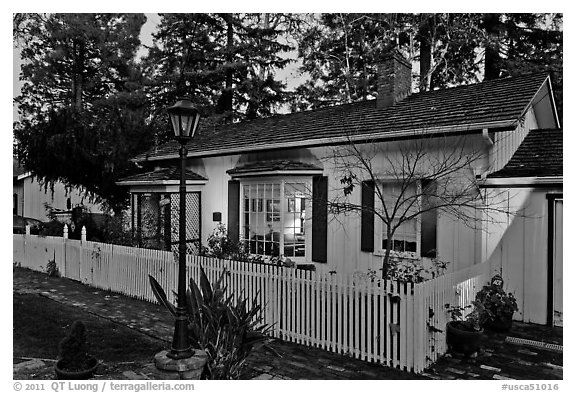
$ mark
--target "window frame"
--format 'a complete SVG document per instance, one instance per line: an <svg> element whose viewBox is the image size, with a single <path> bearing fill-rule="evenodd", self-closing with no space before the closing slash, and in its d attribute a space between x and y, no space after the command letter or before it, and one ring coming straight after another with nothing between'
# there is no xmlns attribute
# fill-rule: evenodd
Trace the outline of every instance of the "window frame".
<svg viewBox="0 0 576 393"><path fill-rule="evenodd" d="M239 237L241 242L245 242L244 233L245 221L244 198L244 190L246 186L250 186L256 184L264 184L269 185L280 184L280 221L281 235L279 241L279 255L289 259L296 263L307 263L311 261L312 251L312 199L311 195L312 185L312 175L293 175L280 178L268 176L266 177L258 177L242 178L238 179L240 183L239 213L240 231ZM304 237L305 251L304 256L288 256L284 255L284 229L288 228L284 225L284 215L292 212L288 212L288 199L285 195L286 184L293 184L295 183L304 184L306 191L306 208L304 216ZM259 254L249 254L260 256L267 258L272 257L271 255ZM266 201L263 201L263 211L266 212Z"/></svg>
<svg viewBox="0 0 576 393"><path fill-rule="evenodd" d="M406 259L420 260L422 238L421 240L422 226L421 215L419 214L412 220L415 220L416 232L416 252L404 251L401 252L390 249L390 256ZM385 256L386 250L383 246L384 235L383 231L385 227L383 221L377 215L375 220L374 241L377 247L374 248L374 255L381 256ZM402 184L402 182L397 179L389 179L383 178L377 180L377 187L387 183L393 183ZM421 193L422 189L422 181L420 180L415 181L416 189L416 194L419 195L418 200L418 204L421 205L422 201L422 197ZM375 206L379 211L383 211L382 201L379 199L376 189L374 190L375 196Z"/></svg>

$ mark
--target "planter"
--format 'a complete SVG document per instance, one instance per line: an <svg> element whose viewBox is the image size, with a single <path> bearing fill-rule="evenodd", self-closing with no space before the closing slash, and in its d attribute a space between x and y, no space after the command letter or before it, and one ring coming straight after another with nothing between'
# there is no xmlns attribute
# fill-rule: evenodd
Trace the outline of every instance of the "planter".
<svg viewBox="0 0 576 393"><path fill-rule="evenodd" d="M471 331L466 329L463 325L461 321L451 321L447 323L446 337L449 350L468 355L478 352L481 346L483 337L483 331Z"/></svg>
<svg viewBox="0 0 576 393"><path fill-rule="evenodd" d="M497 317L493 320L488 320L484 325L485 328L493 331L502 332L509 331L512 326L512 320L513 314L508 314Z"/></svg>
<svg viewBox="0 0 576 393"><path fill-rule="evenodd" d="M58 361L55 366L55 372L59 380L85 380L91 378L94 374L98 366L98 362L96 358L90 356L90 360L88 362L89 366L87 369L78 371L70 371L62 368L61 365L62 360Z"/></svg>

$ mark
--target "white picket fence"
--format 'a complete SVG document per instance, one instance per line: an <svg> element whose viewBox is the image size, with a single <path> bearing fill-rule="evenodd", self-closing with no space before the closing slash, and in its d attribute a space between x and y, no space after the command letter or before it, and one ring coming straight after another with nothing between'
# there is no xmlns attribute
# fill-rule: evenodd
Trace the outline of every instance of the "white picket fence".
<svg viewBox="0 0 576 393"><path fill-rule="evenodd" d="M446 350L444 329L448 316L446 305L468 305L477 291L488 281L489 265L481 264L422 283L417 284L367 279L352 275L326 274L296 269L188 255L187 260L187 275L198 282L201 265L212 283L224 273L224 283L230 293L255 299L262 308L261 315L263 322L272 326L271 336L288 341L320 348L364 360L419 373L434 363ZM44 272L49 261L54 260L61 275L94 287L127 295L135 298L156 302L147 277L152 275L164 288L173 301L172 289L177 289L177 265L172 252L135 248L60 238L25 235L14 235L14 264Z"/></svg>

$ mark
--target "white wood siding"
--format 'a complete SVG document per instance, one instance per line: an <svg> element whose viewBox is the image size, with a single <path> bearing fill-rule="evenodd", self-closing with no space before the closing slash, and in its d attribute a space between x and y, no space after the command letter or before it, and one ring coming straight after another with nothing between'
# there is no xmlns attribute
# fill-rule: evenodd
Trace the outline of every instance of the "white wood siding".
<svg viewBox="0 0 576 393"><path fill-rule="evenodd" d="M490 154L490 173L495 172L501 169L506 165L530 130L539 128L533 109L531 107L527 112L524 118L516 128L515 130L495 133L494 138L494 144L491 149Z"/></svg>
<svg viewBox="0 0 576 393"><path fill-rule="evenodd" d="M360 235L361 221L358 212L335 216L329 215L328 234L328 263L315 263L318 272L326 273L331 272L346 273L361 272L366 273L370 270L380 271L383 257L377 253L360 252ZM228 181L232 178L225 172L235 167L242 157L238 155L223 157L216 157L192 160L188 168L204 176L209 180L202 188L202 240L204 245L218 223L212 221L212 212L222 212L222 223L227 224ZM450 217L440 215L438 220L437 235L437 250L439 259L449 262L448 271L455 271L480 262L481 228L475 229ZM332 161L328 158L335 152L331 147L318 147L309 149L296 149L291 152L281 152L285 155L290 155L292 159L324 166L324 175L328 177L328 199L333 200L336 196L341 174L335 169ZM486 146L480 135L469 136L469 149L482 149ZM349 197L351 202L360 205L361 189L357 186ZM447 141L441 141L430 151L434 155L434 149L446 148ZM381 155L372 159L378 166L386 162ZM478 164L478 168L485 167L484 157ZM374 236L380 238L376 229ZM308 251L308 259L311 255L311 250ZM310 259L306 263L313 263Z"/></svg>
<svg viewBox="0 0 576 393"><path fill-rule="evenodd" d="M510 213L499 215L499 222L490 225L485 236L485 257L496 269L501 266L505 290L514 293L518 301L519 311L515 315L515 319L526 322L542 324L546 324L547 296L547 269L548 203L545 195L551 190L543 190L527 188L504 190L509 197L507 205L502 207Z"/></svg>
<svg viewBox="0 0 576 393"><path fill-rule="evenodd" d="M70 198L72 207L82 204L88 208L92 213L101 213L102 211L98 205L91 202L80 189L77 188L67 191L65 186L60 182L55 182L53 192L50 187L44 188L33 175L20 180L14 187L14 193L17 193L21 199L21 208L19 208L18 214L23 216L37 219L43 221L49 220L46 214L45 203L57 209L67 210L67 199Z"/></svg>

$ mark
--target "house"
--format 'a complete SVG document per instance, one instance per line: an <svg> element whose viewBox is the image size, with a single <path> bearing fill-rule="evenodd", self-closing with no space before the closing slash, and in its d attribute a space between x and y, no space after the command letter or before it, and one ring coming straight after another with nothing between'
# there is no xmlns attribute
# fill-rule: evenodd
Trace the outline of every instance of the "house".
<svg viewBox="0 0 576 393"><path fill-rule="evenodd" d="M562 292L563 264L563 156L562 129L533 129L525 138L510 160L502 169L488 175L481 185L485 190L497 191L504 194L501 225L493 225L484 242L486 256L497 266L501 267L507 290L514 293L518 300L519 310L515 317L526 322L562 326L563 308Z"/></svg>
<svg viewBox="0 0 576 393"><path fill-rule="evenodd" d="M56 182L51 186L46 186L38 181L32 172L21 166L15 158L13 158L13 215L26 217L36 219L44 222L49 220L46 206L50 206L56 214L65 220L70 218L71 211L74 207L83 206L93 213L102 213L100 206L90 200L85 191L78 188L67 188L62 182Z"/></svg>
<svg viewBox="0 0 576 393"><path fill-rule="evenodd" d="M188 145L187 168L187 237L192 245L197 238L203 245L218 223L226 223L230 237L244 242L251 253L266 256L282 255L299 264L313 265L317 271L342 273L363 272L380 269L388 240L395 255L416 260L435 258L449 262L448 269L454 271L488 260L495 247L487 247L486 220L472 205L463 204L460 211L471 210L474 220L464 220L455 208L454 215L431 209L402 224L390 239L377 212L385 201L401 192L420 206L425 205L423 189L430 187L430 175L425 172L434 160L442 167L440 157L453 157L455 151L476 155L475 159L453 171L456 181L445 183L446 188L469 180L468 193L478 193L480 181L504 170L527 135L559 126L549 74L539 73L434 91L411 94L411 66L399 53L393 52L379 63L378 99L218 126L201 128ZM172 168L178 161L178 143L170 142L133 159L145 167L145 173L123 179L118 183L130 187L133 226L146 232L149 237L164 238L173 244L176 238L177 175ZM420 179L403 189L398 182L410 168L402 168L403 157L417 156L422 151L431 159L413 171ZM371 177L349 165L351 145L354 152L365 152L365 163L373 169ZM358 180L357 186L342 193L347 181ZM363 207L355 213L338 207L353 205Z"/></svg>

